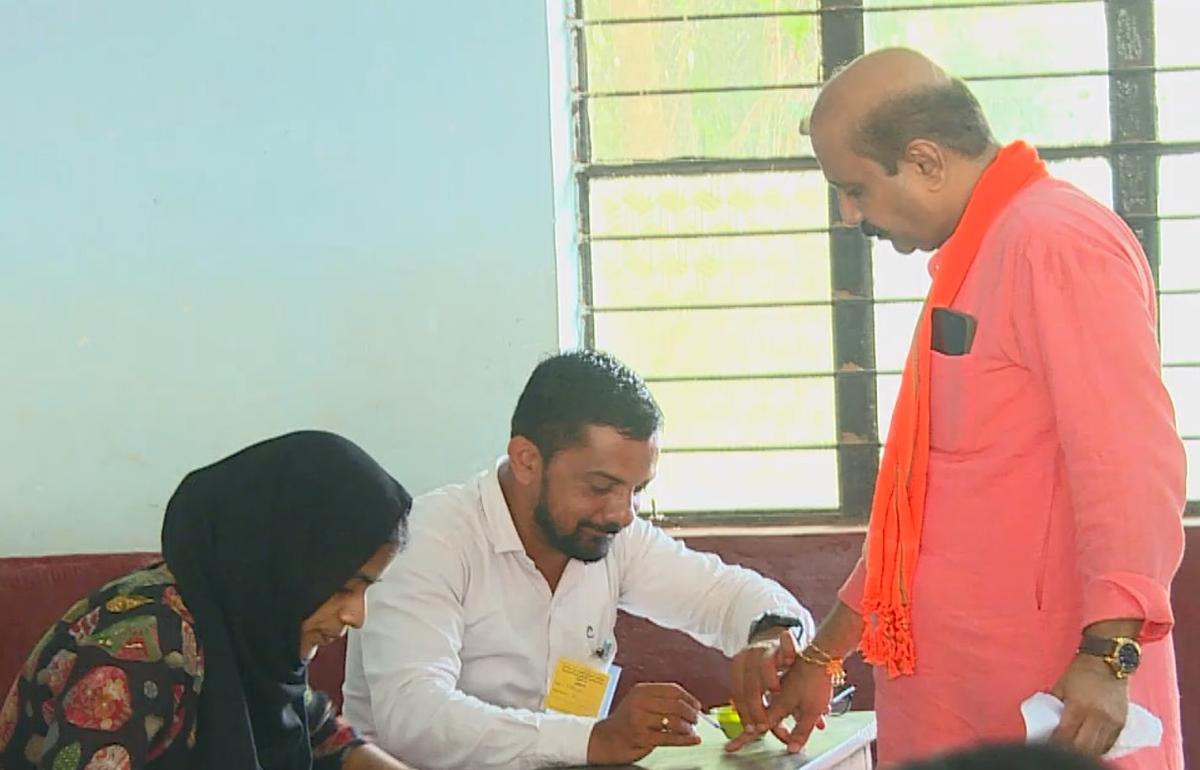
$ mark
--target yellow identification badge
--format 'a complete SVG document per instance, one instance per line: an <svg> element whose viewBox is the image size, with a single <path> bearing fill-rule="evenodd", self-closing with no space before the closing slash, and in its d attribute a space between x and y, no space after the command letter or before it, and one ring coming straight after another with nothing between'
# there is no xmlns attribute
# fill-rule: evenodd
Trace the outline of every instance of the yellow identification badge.
<svg viewBox="0 0 1200 770"><path fill-rule="evenodd" d="M610 675L578 661L566 658L560 658L556 666L546 698L546 708L563 713L587 717L594 717L598 716L609 685Z"/></svg>

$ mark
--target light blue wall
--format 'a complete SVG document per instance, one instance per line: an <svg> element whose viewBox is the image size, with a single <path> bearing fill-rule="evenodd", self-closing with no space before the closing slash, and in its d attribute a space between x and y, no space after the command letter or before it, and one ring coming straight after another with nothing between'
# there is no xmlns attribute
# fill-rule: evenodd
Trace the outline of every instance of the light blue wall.
<svg viewBox="0 0 1200 770"><path fill-rule="evenodd" d="M182 474L262 437L305 426L335 429L360 442L415 492L467 476L502 450L509 413L529 369L557 341L545 6L535 2L250 2L0 2L0 555L156 548L163 505Z"/></svg>

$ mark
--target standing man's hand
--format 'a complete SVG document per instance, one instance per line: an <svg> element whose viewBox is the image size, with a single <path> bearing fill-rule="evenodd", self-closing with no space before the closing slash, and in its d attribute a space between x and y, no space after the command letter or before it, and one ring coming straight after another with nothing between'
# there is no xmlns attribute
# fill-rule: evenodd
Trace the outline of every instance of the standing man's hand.
<svg viewBox="0 0 1200 770"><path fill-rule="evenodd" d="M1065 704L1060 724L1051 737L1052 742L1095 756L1102 755L1112 748L1125 724L1129 708L1128 679L1118 679L1104 660L1079 653L1052 690L1052 694Z"/></svg>
<svg viewBox="0 0 1200 770"><path fill-rule="evenodd" d="M768 728L764 696L777 694L781 688L781 674L791 668L796 661L799 650L793 632L787 627L772 627L760 633L740 652L733 659L731 680L732 686L732 702L740 717L744 730L756 737L765 733Z"/></svg>
<svg viewBox="0 0 1200 770"><path fill-rule="evenodd" d="M679 685L671 683L640 683L634 686L609 717L599 721L593 726L588 745L587 760L589 764L623 764L635 762L650 753L656 746L686 746L701 743L694 729L701 706L698 700Z"/></svg>
<svg viewBox="0 0 1200 770"><path fill-rule="evenodd" d="M827 712L832 694L832 682L824 666L801 661L793 665L783 677L780 691L771 697L767 712L767 724L776 737L786 744L789 753L796 753L802 749L813 729L824 727L824 716ZM727 745L726 751L734 752L763 734L747 731ZM796 721L793 729L789 730L780 722L789 715Z"/></svg>
<svg viewBox="0 0 1200 770"><path fill-rule="evenodd" d="M1128 677L1135 674L1141 660L1141 649L1136 640L1144 623L1143 619L1126 618L1098 621L1084 629L1078 652L1051 692L1064 703L1064 710L1059 726L1051 736L1051 741L1087 754L1099 756L1109 751L1115 743L1127 720L1129 708Z"/></svg>
<svg viewBox="0 0 1200 770"><path fill-rule="evenodd" d="M745 727L754 726L726 745L726 751L735 752L764 734L756 728L762 724L788 746L789 753L801 751L813 728L824 727L824 715L828 710L833 688L829 667L813 662L813 658L793 648L791 662L775 690L768 686L764 688L767 702L764 723L760 711L756 713L753 702L738 709ZM809 644L818 659L832 656L840 660L856 648L864 627L862 616L839 600L825 619ZM742 699L753 701L753 687L742 686ZM788 715L796 721L791 731L780 723ZM770 684L772 680L764 675L760 680ZM739 695L735 679L735 699ZM749 712L750 718L744 715L743 707Z"/></svg>

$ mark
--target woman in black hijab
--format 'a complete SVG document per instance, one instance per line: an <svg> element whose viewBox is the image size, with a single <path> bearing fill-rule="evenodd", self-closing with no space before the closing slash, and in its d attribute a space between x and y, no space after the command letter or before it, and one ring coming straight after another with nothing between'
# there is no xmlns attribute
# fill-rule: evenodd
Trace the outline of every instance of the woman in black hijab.
<svg viewBox="0 0 1200 770"><path fill-rule="evenodd" d="M121 578L76 604L40 641L0 708L0 768L74 770L181 768L271 770L399 768L404 766L366 743L335 715L326 697L307 688L307 663L318 649L364 621L364 594L402 546L412 497L356 444L332 434L307 430L262 442L185 477L168 504L162 534L163 562Z"/></svg>

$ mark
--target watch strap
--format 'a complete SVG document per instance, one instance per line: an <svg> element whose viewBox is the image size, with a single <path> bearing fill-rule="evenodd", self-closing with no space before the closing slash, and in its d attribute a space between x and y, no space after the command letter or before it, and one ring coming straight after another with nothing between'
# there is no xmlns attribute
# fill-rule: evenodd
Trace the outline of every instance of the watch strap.
<svg viewBox="0 0 1200 770"><path fill-rule="evenodd" d="M803 626L803 620L792 616L768 612L760 616L752 623L748 637L751 640L760 633L771 628L788 628L790 629Z"/></svg>
<svg viewBox="0 0 1200 770"><path fill-rule="evenodd" d="M1107 658L1114 655L1119 645L1119 641L1114 639L1084 634L1081 639L1078 651L1082 653L1101 658Z"/></svg>

